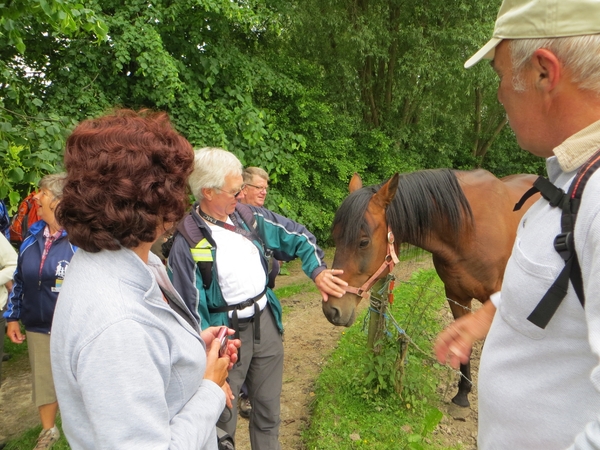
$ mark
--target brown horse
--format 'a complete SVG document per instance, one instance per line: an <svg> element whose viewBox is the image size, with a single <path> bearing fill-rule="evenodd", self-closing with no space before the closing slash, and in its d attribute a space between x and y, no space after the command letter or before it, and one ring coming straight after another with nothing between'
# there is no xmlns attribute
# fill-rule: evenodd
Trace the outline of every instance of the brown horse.
<svg viewBox="0 0 600 450"><path fill-rule="evenodd" d="M470 312L472 298L483 302L500 289L506 264L512 250L518 224L523 214L539 196L532 197L518 212L513 212L514 205L537 178L533 175L513 175L500 180L485 170L457 171L446 169L434 169L393 176L383 185L364 187L360 178L356 173L349 184L350 194L336 212L333 225L333 234L336 250L332 268L345 270L341 278L350 284L343 298L331 298L322 305L325 316L334 325L349 326L355 321L355 309L376 278L382 278L387 275L392 258L388 245L388 232L392 231L395 241L390 246L398 252L399 243L406 242L431 252L435 269L443 282L452 313L456 319ZM462 366L458 393L453 399L454 404L469 407L468 394L471 388L470 362Z"/></svg>

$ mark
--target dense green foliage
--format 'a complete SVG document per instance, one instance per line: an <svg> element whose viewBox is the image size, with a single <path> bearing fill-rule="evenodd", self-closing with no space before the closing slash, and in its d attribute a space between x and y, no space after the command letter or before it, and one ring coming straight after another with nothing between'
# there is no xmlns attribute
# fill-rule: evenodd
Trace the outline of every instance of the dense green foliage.
<svg viewBox="0 0 600 450"><path fill-rule="evenodd" d="M383 346L383 351L375 355L366 346L367 335L360 321L343 333L338 346L323 369L316 383L310 428L303 434L308 449L408 449L441 448L430 435L443 416L437 408L439 396L435 389L445 370L436 363L430 355L434 337L441 329L438 319L438 311L445 302L443 285L433 270L416 272L408 283L403 283L395 289L395 300L389 311L397 320L399 327L388 322L386 338L378 344ZM411 342L398 368L399 340L401 334L410 337ZM402 375L402 389L397 393L395 386Z"/></svg>
<svg viewBox="0 0 600 450"><path fill-rule="evenodd" d="M496 99L494 74L484 63L467 72L461 63L488 38L499 2L472 1L324 0L283 1L279 0L23 0L0 4L0 155L5 162L0 170L0 197L9 198L12 209L44 172L59 170L64 139L74 124L116 106L165 110L194 146L221 146L234 152L244 164L264 167L270 174L272 188L266 206L306 224L321 239L327 239L333 212L344 196L352 172L360 172L367 183L378 183L393 173L433 167L473 168L481 165L499 175L542 170L540 162L519 150Z"/></svg>

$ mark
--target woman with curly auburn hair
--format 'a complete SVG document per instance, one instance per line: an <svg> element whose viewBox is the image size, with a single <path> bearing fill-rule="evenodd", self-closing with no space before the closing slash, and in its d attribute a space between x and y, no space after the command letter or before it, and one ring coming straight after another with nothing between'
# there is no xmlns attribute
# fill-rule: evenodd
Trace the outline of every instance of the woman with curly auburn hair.
<svg viewBox="0 0 600 450"><path fill-rule="evenodd" d="M68 139L65 151L66 182L57 215L73 243L80 248L73 258L55 312L51 339L52 367L65 435L73 449L112 448L162 448L217 449L216 421L232 397L226 382L228 371L236 361L240 340L230 340L225 355L219 358L218 326L201 332L196 321L170 282L161 261L149 251L153 242L183 216L187 202L186 181L192 169L194 154L188 141L173 129L166 114L120 110L111 114L79 124Z"/></svg>

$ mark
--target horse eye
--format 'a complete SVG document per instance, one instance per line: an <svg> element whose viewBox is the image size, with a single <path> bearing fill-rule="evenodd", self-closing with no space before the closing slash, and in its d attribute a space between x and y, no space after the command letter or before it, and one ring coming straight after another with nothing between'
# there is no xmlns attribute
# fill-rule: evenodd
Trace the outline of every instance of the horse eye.
<svg viewBox="0 0 600 450"><path fill-rule="evenodd" d="M359 248L363 249L367 247L370 243L369 239L363 239L360 241Z"/></svg>

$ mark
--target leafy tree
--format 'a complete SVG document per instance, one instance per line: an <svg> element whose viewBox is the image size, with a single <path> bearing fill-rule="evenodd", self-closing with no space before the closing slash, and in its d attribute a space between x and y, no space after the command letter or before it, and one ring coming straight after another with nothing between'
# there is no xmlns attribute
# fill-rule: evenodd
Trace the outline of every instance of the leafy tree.
<svg viewBox="0 0 600 450"><path fill-rule="evenodd" d="M507 123L503 110L495 98L496 82L494 73L482 64L466 72L462 64L489 37L499 2L476 2L463 0L452 2L401 0L306 0L298 4L301 17L297 22L293 51L322 66L328 99L361 120L361 127L355 131L354 139L364 145L363 152L384 163L367 166L381 177L395 171L399 161L410 161L409 166L471 168L485 165L499 139L512 139L510 133L503 133ZM374 133L385 136L387 144L380 153L369 144L381 140L368 138Z"/></svg>
<svg viewBox="0 0 600 450"><path fill-rule="evenodd" d="M0 4L0 157L4 162L0 171L0 198L8 198L10 210L15 210L22 195L35 185L44 173L53 172L60 166L62 149L68 128L74 123L73 119L44 107L44 95L50 81L43 76L50 56L47 51L51 45L68 45L68 39L86 33L94 36L95 41L103 40L107 30L105 24L93 11L72 0L21 0Z"/></svg>
<svg viewBox="0 0 600 450"><path fill-rule="evenodd" d="M76 122L114 107L145 108L167 110L176 126L196 147L217 146L233 151L245 165L261 166L270 173L272 188L266 205L307 225L321 240L328 239L332 215L346 193L346 185L353 172L360 172L367 184L377 183L396 172L432 167L487 167L501 175L540 167L518 151L495 94L495 75L484 66L465 71L461 64L488 37L498 5L464 0L453 2L405 0L154 0L22 0L0 5L0 152L5 162L0 172L0 197L9 196L12 207L43 173L59 169L65 137Z"/></svg>

